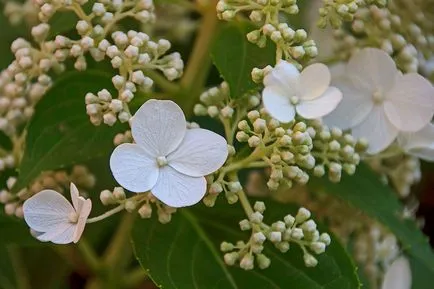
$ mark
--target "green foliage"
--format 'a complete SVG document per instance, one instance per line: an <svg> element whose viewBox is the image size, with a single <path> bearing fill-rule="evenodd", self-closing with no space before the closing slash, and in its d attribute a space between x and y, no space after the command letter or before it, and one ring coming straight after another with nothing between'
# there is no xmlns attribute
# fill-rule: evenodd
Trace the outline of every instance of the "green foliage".
<svg viewBox="0 0 434 289"><path fill-rule="evenodd" d="M167 289L176 288L180 289L201 288L246 288L265 289L278 288L311 289L352 289L359 288L359 283L354 265L344 248L334 239L324 254L318 256L319 265L314 268L306 268L302 259L303 254L298 246L294 245L287 253L283 254L271 247L266 248L264 252L271 260L271 266L265 270L256 269L252 271L245 271L239 268L226 266L223 261L223 253L219 251L219 246L222 241L246 240L249 236L239 230L238 223L243 218L243 213L237 205L220 204L214 208L205 208L202 204L190 209L184 209L177 213L169 224L163 226L154 218L150 220L138 220L133 229L132 238L137 258L155 283ZM268 201L265 217L275 221L296 210L284 205Z"/></svg>
<svg viewBox="0 0 434 289"><path fill-rule="evenodd" d="M251 77L251 73L254 67L262 68L269 64L273 64L275 60L275 47L270 43L265 48L261 48L249 42L246 37L247 33L255 29L253 25L246 22L233 22L223 26L216 38L211 51L213 61L224 80L228 82L230 89L232 98L238 98L243 96L247 92L258 88L261 86L253 82Z"/></svg>
<svg viewBox="0 0 434 289"><path fill-rule="evenodd" d="M25 152L19 168L19 174L17 182L13 188L13 192L17 192L29 184L43 171L57 169L109 155L114 148L113 137L125 127L121 125L110 127L103 125L96 127L91 124L85 111L84 95L88 92L95 93L103 88L108 88L112 86L110 76L94 71L80 73L70 73L59 79L45 96L36 106L34 115L28 126L28 130L25 143Z"/></svg>
<svg viewBox="0 0 434 289"><path fill-rule="evenodd" d="M21 220L15 217L4 215L4 208L0 206L0 226L1 230L0 237L0 247L7 246L5 245L10 244L30 245L43 244L40 242L36 241L36 239L31 236L30 231L26 224Z"/></svg>
<svg viewBox="0 0 434 289"><path fill-rule="evenodd" d="M314 189L323 191L338 197L354 206L358 208L387 227L398 239L401 243L404 251L429 269L434 275L434 254L427 240L414 221L401 217L402 206L391 188L382 184L377 175L370 170L366 165L360 165L355 176L344 176L339 184L334 184L324 178L320 179L313 179L309 182Z"/></svg>

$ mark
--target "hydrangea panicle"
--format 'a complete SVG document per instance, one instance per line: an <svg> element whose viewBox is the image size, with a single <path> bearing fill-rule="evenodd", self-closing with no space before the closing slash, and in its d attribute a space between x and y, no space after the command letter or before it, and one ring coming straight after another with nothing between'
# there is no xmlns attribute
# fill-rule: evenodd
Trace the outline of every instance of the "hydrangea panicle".
<svg viewBox="0 0 434 289"><path fill-rule="evenodd" d="M342 99L342 94L337 88L330 86L331 76L329 69L323 64L318 63L308 66L300 73L294 65L282 60L265 76L264 81L265 87L262 94L264 106L271 115L278 120L286 123L291 121L295 118L296 112L301 116L307 119L314 119L323 117L333 111Z"/></svg>
<svg viewBox="0 0 434 289"><path fill-rule="evenodd" d="M23 206L24 218L26 222L35 233L36 238L41 241L46 242L50 241L56 244L65 244L78 242L84 230L86 222L92 207L92 203L90 199L85 199L79 195L79 191L75 185L71 182L70 191L72 204L61 194L53 190L44 190L38 193L24 202Z"/></svg>
<svg viewBox="0 0 434 289"><path fill-rule="evenodd" d="M113 175L120 185L129 190L138 193L150 190L154 196L167 205L174 207L181 207L193 205L200 201L206 193L206 181L204 177L219 169L227 159L228 153L226 139L215 133L201 128L188 129L184 114L179 106L172 101L156 100L149 100L137 111L131 121L131 130L135 144L122 144L115 149L111 156L110 165Z"/></svg>

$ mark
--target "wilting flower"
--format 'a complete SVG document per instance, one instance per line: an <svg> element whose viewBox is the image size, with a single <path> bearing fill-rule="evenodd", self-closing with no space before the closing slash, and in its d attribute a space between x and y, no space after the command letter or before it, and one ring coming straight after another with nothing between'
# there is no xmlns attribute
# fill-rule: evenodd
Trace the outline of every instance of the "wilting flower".
<svg viewBox="0 0 434 289"><path fill-rule="evenodd" d="M110 161L110 166L113 174L118 183L130 191L138 193L150 190L155 197L171 207L180 207L193 205L201 200L206 192L206 183L205 176L219 169L224 163L228 156L227 143L225 139L216 133L201 128L188 129L184 115L180 107L171 101L149 100L136 112L131 122L131 129L135 144L122 144L113 151Z"/></svg>
<svg viewBox="0 0 434 289"><path fill-rule="evenodd" d="M383 150L395 140L399 132L414 132L420 130L431 121L434 113L434 89L430 82L418 74L414 73L403 75L398 71L392 58L382 50L371 48L365 48L353 56L346 67L344 76L332 81L343 93L343 100L333 112L325 118L325 122L329 125L338 127L342 129L352 129L352 134L358 138L365 137L369 143L368 152L374 154Z"/></svg>
<svg viewBox="0 0 434 289"><path fill-rule="evenodd" d="M388 269L383 280L382 289L410 289L412 284L412 274L409 262L405 257L401 257L396 259Z"/></svg>
<svg viewBox="0 0 434 289"><path fill-rule="evenodd" d="M434 124L430 123L421 130L413 133L401 133L397 139L400 146L405 152L409 154L420 158L429 161L434 161Z"/></svg>
<svg viewBox="0 0 434 289"><path fill-rule="evenodd" d="M25 201L23 205L24 219L29 226L35 233L37 239L45 242L50 241L56 244L65 244L73 242L77 244L84 230L86 222L92 207L91 199L85 199L79 195L77 187L71 182L70 189L72 204L61 194L53 190L43 190Z"/></svg>
<svg viewBox="0 0 434 289"><path fill-rule="evenodd" d="M292 121L297 113L301 116L307 119L314 119L322 117L334 110L342 98L342 93L336 88L330 86L331 77L328 67L322 64L313 64L307 67L300 73L295 66L285 61L281 61L265 76L264 81L265 87L262 94L264 106L271 116L282 122L286 123Z"/></svg>

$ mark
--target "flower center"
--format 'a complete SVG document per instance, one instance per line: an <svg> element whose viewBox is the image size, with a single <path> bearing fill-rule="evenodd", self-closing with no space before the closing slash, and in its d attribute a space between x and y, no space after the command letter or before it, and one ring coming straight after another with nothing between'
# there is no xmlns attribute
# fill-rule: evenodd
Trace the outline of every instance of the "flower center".
<svg viewBox="0 0 434 289"><path fill-rule="evenodd" d="M299 102L299 98L296 96L292 96L290 99L291 104L293 105L297 105Z"/></svg>
<svg viewBox="0 0 434 289"><path fill-rule="evenodd" d="M383 103L384 99L384 95L378 88L372 95L372 97L374 104L379 104Z"/></svg>
<svg viewBox="0 0 434 289"><path fill-rule="evenodd" d="M167 165L168 163L168 162L165 156L160 156L156 158L157 163L159 167L163 167Z"/></svg>
<svg viewBox="0 0 434 289"><path fill-rule="evenodd" d="M78 217L79 217L77 213L75 212L73 212L69 214L68 217L69 221L72 223L77 223L78 221Z"/></svg>

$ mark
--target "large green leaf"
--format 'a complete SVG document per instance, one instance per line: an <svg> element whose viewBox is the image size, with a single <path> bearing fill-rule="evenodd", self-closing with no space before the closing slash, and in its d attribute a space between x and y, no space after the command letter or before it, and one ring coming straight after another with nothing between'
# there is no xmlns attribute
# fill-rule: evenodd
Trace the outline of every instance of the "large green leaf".
<svg viewBox="0 0 434 289"><path fill-rule="evenodd" d="M213 61L224 80L229 84L231 95L234 98L239 98L248 91L259 88L259 85L253 82L251 78L251 73L254 67L262 68L268 65L272 65L275 60L275 49L274 45L268 44L265 48L261 48L249 42L246 37L247 33L257 28L246 22L234 22L226 25L221 29L212 47L212 55Z"/></svg>
<svg viewBox="0 0 434 289"><path fill-rule="evenodd" d="M223 241L236 241L241 239L245 240L249 237L239 230L238 223L243 217L243 211L239 206L222 204L214 208L209 208L199 205L192 209L183 209L177 213L171 223L165 225L161 224L154 218L150 220L138 220L133 229L132 238L137 258L153 280L157 284L163 288L171 289L176 288L180 289L201 288L205 289L216 288L228 289L232 288L277 289L353 289L360 288L355 267L343 247L335 239L325 253L319 256L319 265L315 268L306 268L303 262L303 254L297 246L292 246L289 252L283 254L272 248L266 248L266 253L272 260L271 266L265 270L256 269L252 271L245 271L239 268L226 266L223 261L223 255L219 250L219 244ZM295 212L287 206L269 201L267 207L266 218L274 221L289 213Z"/></svg>
<svg viewBox="0 0 434 289"><path fill-rule="evenodd" d="M27 185L43 171L57 169L109 155L114 147L112 138L124 128L123 124L112 127L104 125L97 127L91 124L86 113L84 97L87 92L95 93L104 88L112 88L111 80L108 75L93 71L80 73L73 72L58 80L50 90L36 106L34 115L27 129L26 146L24 154L19 170L19 174L17 182L13 188L15 193Z"/></svg>
<svg viewBox="0 0 434 289"><path fill-rule="evenodd" d="M395 194L390 187L383 185L376 174L369 169L366 165L360 165L357 172L354 176L346 176L337 184L333 184L324 178L320 179L316 179L312 178L310 182L312 188L323 191L336 196L349 203L361 210L371 217L377 220L388 228L394 233L401 243L404 250L411 256L426 266L434 275L434 254L428 242L428 240L419 229L414 221L403 218L401 213L403 209Z"/></svg>
<svg viewBox="0 0 434 289"><path fill-rule="evenodd" d="M29 227L24 223L24 221L12 216L8 216L4 214L4 208L0 206L0 247L4 246L8 244L32 245L39 244L44 244L39 242L33 237L31 236Z"/></svg>

